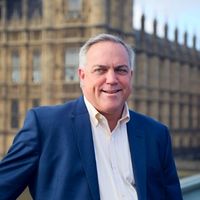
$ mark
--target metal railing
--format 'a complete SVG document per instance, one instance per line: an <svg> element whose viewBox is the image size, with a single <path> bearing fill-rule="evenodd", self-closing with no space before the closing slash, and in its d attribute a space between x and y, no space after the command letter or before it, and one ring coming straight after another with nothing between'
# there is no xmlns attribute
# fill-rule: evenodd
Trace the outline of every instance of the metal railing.
<svg viewBox="0 0 200 200"><path fill-rule="evenodd" d="M196 174L198 175L195 175L181 179L180 181L183 197L184 200L200 200L200 174Z"/></svg>

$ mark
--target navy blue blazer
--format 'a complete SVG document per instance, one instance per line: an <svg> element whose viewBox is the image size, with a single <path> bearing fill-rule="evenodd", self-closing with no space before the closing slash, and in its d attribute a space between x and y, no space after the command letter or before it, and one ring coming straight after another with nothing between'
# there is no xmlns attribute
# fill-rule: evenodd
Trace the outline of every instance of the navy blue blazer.
<svg viewBox="0 0 200 200"><path fill-rule="evenodd" d="M0 200L15 200L28 184L33 199L38 200L100 200L98 181L91 127L88 113L82 97L78 99L62 105L41 107L32 109L27 113L24 125L15 138L13 143L8 153L0 163ZM130 120L127 124L128 138L130 146L131 157L139 200L182 200L179 182L172 154L170 136L167 128L155 120L132 111L130 111Z"/></svg>

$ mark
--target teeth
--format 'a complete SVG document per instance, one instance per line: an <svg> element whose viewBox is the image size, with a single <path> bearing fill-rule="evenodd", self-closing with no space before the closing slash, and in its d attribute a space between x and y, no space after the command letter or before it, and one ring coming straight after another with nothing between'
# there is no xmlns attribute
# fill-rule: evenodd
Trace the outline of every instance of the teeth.
<svg viewBox="0 0 200 200"><path fill-rule="evenodd" d="M119 92L120 90L111 91L107 91L103 90L105 93L113 94Z"/></svg>

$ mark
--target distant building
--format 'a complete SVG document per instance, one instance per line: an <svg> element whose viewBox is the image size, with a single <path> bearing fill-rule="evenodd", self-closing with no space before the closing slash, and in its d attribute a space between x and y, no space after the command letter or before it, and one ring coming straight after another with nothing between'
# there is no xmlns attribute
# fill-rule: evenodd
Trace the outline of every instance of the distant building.
<svg viewBox="0 0 200 200"><path fill-rule="evenodd" d="M165 23L164 32L164 38L159 38L157 35L157 21L154 19L153 26L153 34L149 34L145 33L145 16L143 15L141 19L141 30L138 31L134 30L135 36L136 66L136 70L134 100L134 109L152 116L168 125L171 129L173 141L174 152L176 156L184 158L200 159L200 53L196 48L196 36L193 37L193 45L190 49L188 46L188 41L187 31L184 35L184 44L182 45L178 44L178 29L175 29L174 34L174 40L172 43L168 38L168 25Z"/></svg>
<svg viewBox="0 0 200 200"><path fill-rule="evenodd" d="M135 49L136 55L136 67L134 81L134 90L132 95L129 100L129 105L136 110L148 114L157 119L162 121L168 125L172 131L173 144L175 152L177 156L186 155L196 157L200 157L200 74L200 53L196 48L196 38L193 39L193 47L189 48L187 44L187 33L185 33L185 41L183 45L178 44L178 30L175 30L175 40L172 42L168 40L168 28L166 24L165 29L165 37L160 39L157 35L157 23L155 19L154 24L154 34L147 34L145 31L145 17L142 16L141 23L142 25L141 30L133 30L132 26L133 6L133 0L101 0L17 0L0 0L0 156L4 155L12 141L14 136L22 125L27 109L34 106L50 104L58 104L77 97L81 94L78 79L76 72L78 65L78 52L81 45L91 36L104 32L119 35L124 39Z"/></svg>

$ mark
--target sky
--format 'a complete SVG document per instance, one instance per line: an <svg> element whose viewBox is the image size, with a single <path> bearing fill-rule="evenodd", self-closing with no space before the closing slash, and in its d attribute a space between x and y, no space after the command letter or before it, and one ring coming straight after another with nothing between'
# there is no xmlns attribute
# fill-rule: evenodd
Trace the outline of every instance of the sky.
<svg viewBox="0 0 200 200"><path fill-rule="evenodd" d="M158 28L157 26L159 36L163 37L164 24L168 22L169 32L169 39L174 41L174 31L177 26L179 33L178 37L180 43L183 43L184 32L187 31L188 35L188 46L192 46L192 39L193 35L196 35L197 39L196 45L199 51L200 49L200 0L134 0L134 21L133 21L135 29L140 29L141 25L141 16L143 12L146 17L145 24L145 28L148 33L152 33L153 27L153 21L156 17L158 24Z"/></svg>

